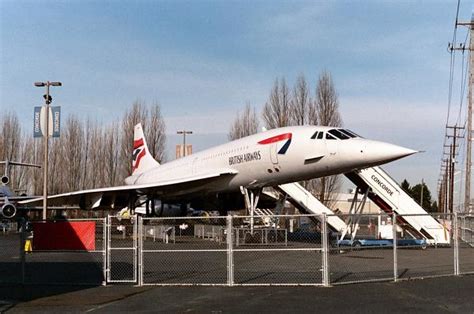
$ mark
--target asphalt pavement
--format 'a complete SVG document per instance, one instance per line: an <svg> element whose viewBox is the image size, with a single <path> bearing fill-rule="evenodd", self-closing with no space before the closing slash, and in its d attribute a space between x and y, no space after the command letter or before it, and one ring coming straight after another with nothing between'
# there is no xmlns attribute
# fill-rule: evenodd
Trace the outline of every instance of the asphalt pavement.
<svg viewBox="0 0 474 314"><path fill-rule="evenodd" d="M334 286L329 288L321 287L281 286L253 287L206 287L202 286L180 287L137 287L122 285L91 287L44 287L34 286L24 287L19 293L10 287L0 287L0 311L8 313L43 312L55 313L74 312L142 312L179 313L186 312L201 313L278 313L299 312L314 313L319 312L350 313L474 313L474 275L411 280L402 282L370 283Z"/></svg>

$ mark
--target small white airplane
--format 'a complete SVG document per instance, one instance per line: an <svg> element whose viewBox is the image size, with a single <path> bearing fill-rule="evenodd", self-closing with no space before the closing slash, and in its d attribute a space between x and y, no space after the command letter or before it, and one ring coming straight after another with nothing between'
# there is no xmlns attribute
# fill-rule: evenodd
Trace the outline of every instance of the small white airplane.
<svg viewBox="0 0 474 314"><path fill-rule="evenodd" d="M48 204L53 206L78 205L84 209L90 209L134 207L139 199L145 196L150 200L159 199L162 204L188 204L195 209L224 211L243 208L244 194L253 198L249 201L256 207L261 188L349 172L379 165L416 153L416 151L387 143L362 138L350 130L332 127L312 126L296 126L274 129L229 142L161 165L152 157L148 149L141 124L137 124L134 130L134 137L132 175L125 179L126 185L71 192L48 197ZM42 198L17 202L23 206L38 206L42 204Z"/></svg>
<svg viewBox="0 0 474 314"><path fill-rule="evenodd" d="M41 166L33 164L27 163L8 160L3 160L5 161L0 161L0 165L4 165L4 175L0 179L0 218L4 218L9 219L14 217L17 212L15 204L19 201L29 199L38 198L38 196L28 196L23 193L19 195L15 194L9 187L10 177L10 166L17 166L32 167L41 168Z"/></svg>

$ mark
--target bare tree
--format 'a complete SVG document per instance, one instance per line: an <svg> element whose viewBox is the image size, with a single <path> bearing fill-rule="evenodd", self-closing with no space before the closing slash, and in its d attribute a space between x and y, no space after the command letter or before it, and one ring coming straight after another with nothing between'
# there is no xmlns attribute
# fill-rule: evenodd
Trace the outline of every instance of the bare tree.
<svg viewBox="0 0 474 314"><path fill-rule="evenodd" d="M304 75L302 73L298 78L293 90L293 97L291 103L291 125L305 125L310 123L310 111L313 107L309 93L309 89Z"/></svg>
<svg viewBox="0 0 474 314"><path fill-rule="evenodd" d="M228 135L229 140L233 140L237 139L257 133L258 129L259 123L255 108L254 108L248 103L247 103L244 110L241 115L238 113L232 125Z"/></svg>
<svg viewBox="0 0 474 314"><path fill-rule="evenodd" d="M63 153L62 145L64 141L60 138L52 138L49 143L48 154L48 194L57 194L65 192L64 185L65 187L65 176L67 175L62 167L64 158Z"/></svg>
<svg viewBox="0 0 474 314"><path fill-rule="evenodd" d="M149 119L146 124L146 128L144 130L147 143L150 153L158 162L162 162L164 158L166 137L165 130L165 125L164 120L161 114L161 109L159 104L155 103L149 110L150 115Z"/></svg>
<svg viewBox="0 0 474 314"><path fill-rule="evenodd" d="M263 119L267 128L270 129L287 126L290 125L291 117L290 109L291 105L291 94L289 89L284 78L282 78L280 82L277 78L271 91L269 99L265 105L262 113Z"/></svg>
<svg viewBox="0 0 474 314"><path fill-rule="evenodd" d="M90 185L88 181L88 172L90 168L90 156L92 152L90 151L91 141L91 137L92 121L89 116L87 118L84 125L83 135L84 139L83 144L84 150L82 166L81 185L82 189L85 189L90 187Z"/></svg>
<svg viewBox="0 0 474 314"><path fill-rule="evenodd" d="M51 195L68 191L121 184L123 179L131 173L131 160L133 145L133 135L134 125L141 122L143 126L150 152L158 161L162 161L164 157L165 143L165 125L159 104L155 103L149 110L141 101L135 101L131 109L125 113L122 122L114 123L107 127L88 117L84 123L75 116L70 116L62 126L63 130L60 138L50 139L49 152L49 172L48 191ZM7 112L0 117L0 160L12 160L41 164L43 157L43 141L39 139L33 139L31 134L22 134L19 121L15 113ZM38 195L42 193L43 180L42 173L35 168L11 167L10 172L11 185L14 190L26 190L30 193Z"/></svg>
<svg viewBox="0 0 474 314"><path fill-rule="evenodd" d="M332 78L329 72L325 71L320 75L316 89L315 102L315 112L314 114L321 125L338 127L342 126L342 119L339 112L339 103L338 96L333 83ZM316 186L320 201L329 207L333 206L336 202L335 197L340 188L340 177L336 175L336 176L325 177L318 179Z"/></svg>
<svg viewBox="0 0 474 314"><path fill-rule="evenodd" d="M65 189L68 191L72 191L80 189L81 185L81 166L83 159L83 147L84 139L83 126L77 116L72 115L68 117L62 136L62 144L63 148L64 164L61 168L67 171L67 175L65 179Z"/></svg>
<svg viewBox="0 0 474 314"><path fill-rule="evenodd" d="M0 139L1 137L1 160L16 160L18 155L18 146L20 142L21 133L21 129L18 118L16 114L11 112L6 112L1 121L2 125Z"/></svg>
<svg viewBox="0 0 474 314"><path fill-rule="evenodd" d="M105 142L105 154L104 158L105 164L104 163L105 177L105 185L111 186L119 184L118 180L118 176L119 150L119 134L117 124L115 121L112 125L106 128L103 134Z"/></svg>
<svg viewBox="0 0 474 314"><path fill-rule="evenodd" d="M32 178L32 188L31 190L34 195L38 195L42 194L43 178L43 171L35 171L32 169L29 171L33 171L31 178ZM44 145L41 145L44 143L39 139L34 139L33 142L33 154L32 158L33 158L32 162L35 164L41 164L42 166L42 160Z"/></svg>
<svg viewBox="0 0 474 314"><path fill-rule="evenodd" d="M330 72L325 71L320 75L316 89L315 103L317 114L318 120L321 125L338 127L342 126L342 119L339 112L339 103L338 96L333 83L332 78Z"/></svg>
<svg viewBox="0 0 474 314"><path fill-rule="evenodd" d="M27 148L26 137L22 132L18 117L15 112L6 112L2 117L0 121L1 125L0 140L0 160L19 161L24 161L26 157L25 153ZM27 170L29 169L22 167L10 167L10 171L9 175L10 181L10 187L14 190L26 190L27 188L26 182Z"/></svg>
<svg viewBox="0 0 474 314"><path fill-rule="evenodd" d="M15 168L14 178L19 194L27 194L32 192L33 186L31 180L32 172L43 173L37 168L24 167L20 166ZM19 149L18 160L23 162L32 163L34 158L33 153L34 141L30 132L23 132L21 138Z"/></svg>
<svg viewBox="0 0 474 314"><path fill-rule="evenodd" d="M103 167L102 156L103 145L102 136L102 129L96 121L90 127L88 131L90 135L91 142L90 143L90 150L89 152L90 156L88 160L89 165L89 169L87 179L88 184L89 184L88 188L95 188L103 186L104 171Z"/></svg>

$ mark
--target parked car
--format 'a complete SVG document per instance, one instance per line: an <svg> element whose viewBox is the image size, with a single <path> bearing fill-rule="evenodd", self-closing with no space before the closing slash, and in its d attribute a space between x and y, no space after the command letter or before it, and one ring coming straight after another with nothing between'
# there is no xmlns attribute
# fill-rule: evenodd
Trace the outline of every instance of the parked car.
<svg viewBox="0 0 474 314"><path fill-rule="evenodd" d="M339 247L351 247L355 249L360 249L364 247L393 247L393 239L356 239L352 240L348 239L342 239L337 242ZM411 238L407 239L397 239L397 247L411 247L423 249L427 249L427 243L425 239L414 239Z"/></svg>

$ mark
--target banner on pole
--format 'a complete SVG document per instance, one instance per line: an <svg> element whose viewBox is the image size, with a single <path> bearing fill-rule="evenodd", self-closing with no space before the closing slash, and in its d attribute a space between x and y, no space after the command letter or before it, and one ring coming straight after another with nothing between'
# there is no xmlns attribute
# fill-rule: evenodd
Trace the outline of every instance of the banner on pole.
<svg viewBox="0 0 474 314"><path fill-rule="evenodd" d="M34 106L34 138L43 137L46 132L46 121L45 123L46 115L46 106ZM60 106L49 106L49 137L60 137Z"/></svg>
<svg viewBox="0 0 474 314"><path fill-rule="evenodd" d="M50 114L52 118L52 127L50 124L50 136L55 137L60 137L60 106L52 106L51 109L52 113L50 113Z"/></svg>
<svg viewBox="0 0 474 314"><path fill-rule="evenodd" d="M43 135L41 131L41 121L40 123L41 117L41 106L35 106L34 109L34 134L34 138L42 137Z"/></svg>

